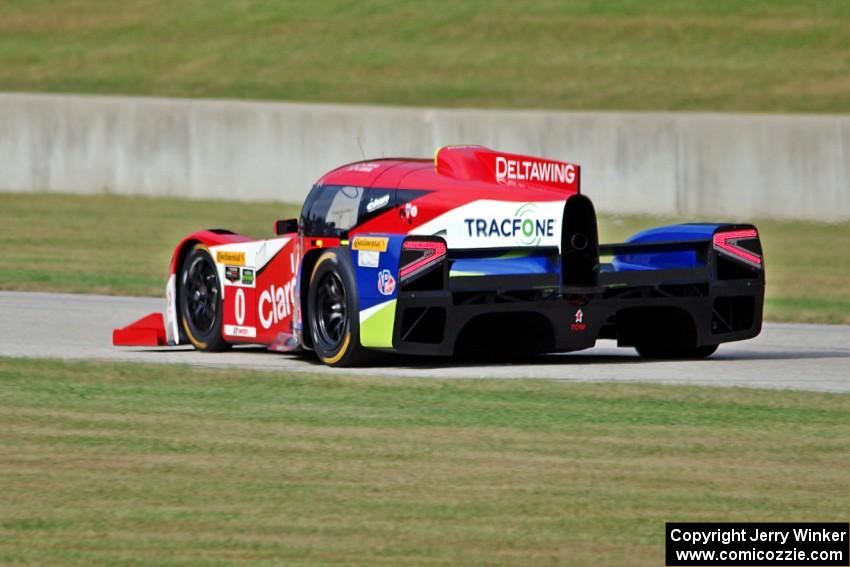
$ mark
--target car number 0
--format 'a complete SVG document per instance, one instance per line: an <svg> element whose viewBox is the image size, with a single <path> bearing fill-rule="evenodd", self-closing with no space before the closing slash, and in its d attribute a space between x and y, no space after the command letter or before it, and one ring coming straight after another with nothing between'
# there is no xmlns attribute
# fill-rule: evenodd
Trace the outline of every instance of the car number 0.
<svg viewBox="0 0 850 567"><path fill-rule="evenodd" d="M243 288L237 288L234 303L234 308L236 321L237 325L241 326L244 322L245 316L245 297Z"/></svg>

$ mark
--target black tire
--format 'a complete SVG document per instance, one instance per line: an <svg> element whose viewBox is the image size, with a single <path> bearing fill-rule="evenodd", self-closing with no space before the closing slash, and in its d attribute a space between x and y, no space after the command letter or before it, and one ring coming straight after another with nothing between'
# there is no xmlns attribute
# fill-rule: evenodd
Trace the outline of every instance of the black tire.
<svg viewBox="0 0 850 567"><path fill-rule="evenodd" d="M641 357L649 359L692 360L705 359L712 355L717 349L719 345L708 345L696 347L683 347L667 348L663 347L646 345L636 347L637 352Z"/></svg>
<svg viewBox="0 0 850 567"><path fill-rule="evenodd" d="M183 331L196 350L214 352L228 349L231 345L222 338L222 292L216 267L208 248L202 244L196 244L184 260L179 273L178 288L179 313Z"/></svg>
<svg viewBox="0 0 850 567"><path fill-rule="evenodd" d="M361 364L369 359L369 351L360 345L359 328L359 305L354 271L348 251L343 249L326 250L318 259L311 274L308 295L308 325L313 348L321 361L327 365L341 367Z"/></svg>

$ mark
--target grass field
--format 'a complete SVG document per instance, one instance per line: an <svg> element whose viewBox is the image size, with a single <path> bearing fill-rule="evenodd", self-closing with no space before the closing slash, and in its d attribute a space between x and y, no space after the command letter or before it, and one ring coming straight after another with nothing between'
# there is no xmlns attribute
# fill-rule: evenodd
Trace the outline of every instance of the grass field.
<svg viewBox="0 0 850 567"><path fill-rule="evenodd" d="M225 563L466 564L662 565L664 521L845 521L850 504L850 395L642 385L557 383L536 381L443 381L299 376L168 367L0 359L0 564L221 564Z"/></svg>
<svg viewBox="0 0 850 567"><path fill-rule="evenodd" d="M179 240L191 232L208 228L225 228L256 237L272 236L274 220L298 215L299 208L279 204L137 198L108 196L81 196L34 194L0 194L0 223L5 223L0 236L0 246L8 246L15 268L0 276L0 289L68 291L72 292L158 296L164 294L164 284L173 251Z"/></svg>
<svg viewBox="0 0 850 567"><path fill-rule="evenodd" d="M0 3L0 90L272 99L413 105L590 109L697 110L780 112L849 112L850 104L850 4L844 0L749 0L709 0L670 2L659 0L434 1L426 6L412 0L292 2L143 0L119 5L93 0L8 0Z"/></svg>
<svg viewBox="0 0 850 567"><path fill-rule="evenodd" d="M274 219L297 215L298 207L269 203L239 203L103 196L27 195L0 193L0 243L9 269L0 270L0 289L163 296L170 257L177 242L187 233L204 228L227 228L256 237L271 236ZM850 223L834 224L764 221L758 222L765 248L768 281L767 318L774 320L814 322L850 323ZM599 221L602 241L621 241L637 230L678 219L603 216Z"/></svg>

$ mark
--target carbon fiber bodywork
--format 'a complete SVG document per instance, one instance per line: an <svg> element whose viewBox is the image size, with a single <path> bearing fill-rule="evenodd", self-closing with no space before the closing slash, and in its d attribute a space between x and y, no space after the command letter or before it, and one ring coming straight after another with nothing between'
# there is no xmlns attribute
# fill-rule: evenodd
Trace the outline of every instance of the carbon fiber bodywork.
<svg viewBox="0 0 850 567"><path fill-rule="evenodd" d="M696 347L752 338L761 331L764 291L764 270L747 266L714 250L711 239L663 243L606 245L599 248L602 254L660 254L685 251L694 253L700 261L699 267L614 271L603 263L595 274L596 285L566 286L559 282L559 274L450 276L453 266L464 255L450 254L436 269L440 278L432 277L432 289L413 289L403 286L398 293L393 331L393 349L399 352L426 355L450 355L459 350L476 350L482 346L514 348L540 352L571 351L592 347L599 338L616 339L620 346L638 346L649 342L686 347Z"/></svg>

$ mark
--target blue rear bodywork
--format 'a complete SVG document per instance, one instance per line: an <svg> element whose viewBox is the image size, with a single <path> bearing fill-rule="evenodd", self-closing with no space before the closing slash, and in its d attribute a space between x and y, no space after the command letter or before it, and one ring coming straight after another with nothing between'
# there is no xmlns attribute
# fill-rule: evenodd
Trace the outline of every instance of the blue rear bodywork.
<svg viewBox="0 0 850 567"><path fill-rule="evenodd" d="M387 250L377 253L379 263L375 266L365 264L359 256L364 252L351 248L352 259L354 267L359 299L359 309L364 310L396 298L399 286L393 285L391 290L380 285L382 272L388 271L394 283L398 276L398 267L403 241L407 236L383 233L358 235L387 239ZM375 252L365 252L369 254L375 254Z"/></svg>
<svg viewBox="0 0 850 567"><path fill-rule="evenodd" d="M560 265L557 256L536 253L532 251L520 251L491 257L467 258L453 260L449 277L514 275L529 274L560 274Z"/></svg>
<svg viewBox="0 0 850 567"><path fill-rule="evenodd" d="M692 268L704 267L704 260L700 259L695 251L674 251L670 252L624 254L614 256L610 264L603 267L602 271L625 271L658 270ZM651 229L635 234L625 242L629 244L645 244L671 242L703 242L710 241L716 230L725 225L714 223L696 223L665 226Z"/></svg>

